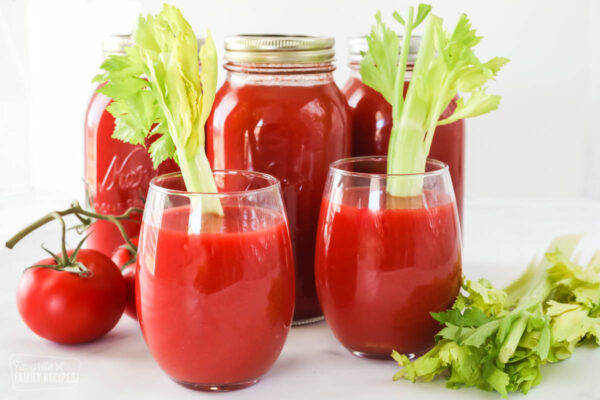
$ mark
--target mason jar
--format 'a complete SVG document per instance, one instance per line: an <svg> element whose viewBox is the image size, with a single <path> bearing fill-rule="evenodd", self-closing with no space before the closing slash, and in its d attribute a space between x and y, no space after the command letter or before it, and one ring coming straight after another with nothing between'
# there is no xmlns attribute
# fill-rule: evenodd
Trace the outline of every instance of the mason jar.
<svg viewBox="0 0 600 400"><path fill-rule="evenodd" d="M206 124L206 147L208 157L214 169L246 169L270 174L280 180L291 234L296 272L296 296L294 320L296 324L310 322L322 318L314 283L314 253L318 216L329 164L336 160L349 156L351 152L351 132L350 117L346 101L333 79L334 63L334 39L329 37L272 35L240 35L225 38L225 62L226 78L222 87L218 90L212 112Z"/></svg>

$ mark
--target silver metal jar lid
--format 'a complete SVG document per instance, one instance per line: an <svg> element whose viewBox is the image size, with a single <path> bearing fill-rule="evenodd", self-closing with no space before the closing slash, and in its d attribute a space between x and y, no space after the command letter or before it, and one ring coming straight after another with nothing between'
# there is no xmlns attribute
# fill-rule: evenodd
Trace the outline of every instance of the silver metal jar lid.
<svg viewBox="0 0 600 400"><path fill-rule="evenodd" d="M125 48L134 45L133 39L131 34L117 34L115 35L110 35L105 37L102 42L102 48L104 59L109 55L125 55ZM202 46L205 42L205 38L198 38L198 47Z"/></svg>
<svg viewBox="0 0 600 400"><path fill-rule="evenodd" d="M348 43L349 51L349 62L360 62L362 58L361 52L366 52L368 49L367 41L365 36L350 38ZM416 60L417 55L421 40L421 36L413 35L411 37L408 57L407 62L413 65ZM398 50L401 51L403 37L399 36L400 45Z"/></svg>
<svg viewBox="0 0 600 400"><path fill-rule="evenodd" d="M225 60L229 62L244 63L294 64L311 63L324 63L333 61L335 54L334 46L335 40L331 37L292 35L237 35L225 38Z"/></svg>
<svg viewBox="0 0 600 400"><path fill-rule="evenodd" d="M125 47L133 46L133 41L130 34L120 34L114 35L107 36L103 39L102 44L102 49L104 57L106 57L109 55L125 55Z"/></svg>

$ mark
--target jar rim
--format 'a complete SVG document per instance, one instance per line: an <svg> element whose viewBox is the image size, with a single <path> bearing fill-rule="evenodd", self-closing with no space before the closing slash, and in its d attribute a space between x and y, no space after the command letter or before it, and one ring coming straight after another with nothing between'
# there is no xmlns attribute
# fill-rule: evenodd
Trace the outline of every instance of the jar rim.
<svg viewBox="0 0 600 400"><path fill-rule="evenodd" d="M157 176L150 180L149 187L152 190L162 194L169 195L191 197L213 197L217 198L245 196L257 194L274 190L280 190L280 181L272 175L255 171L225 169L223 170L212 170L213 176L217 176L238 175L248 177L257 178L264 181L264 186L253 189L241 190L223 191L215 193L211 192L196 192L184 190L167 188L159 184L159 181L176 178L183 178L182 172L173 172Z"/></svg>
<svg viewBox="0 0 600 400"><path fill-rule="evenodd" d="M330 170L337 174L352 177L366 177L371 178L375 177L379 178L396 177L429 177L442 175L448 172L449 170L448 164L432 158L427 158L426 162L426 166L431 166L434 168L421 173L392 174L384 173L365 172L349 171L340 167L345 164L347 165L370 162L380 162L387 163L387 156L359 156L340 159L330 164Z"/></svg>
<svg viewBox="0 0 600 400"><path fill-rule="evenodd" d="M363 35L361 36L352 37L348 39L349 56L348 58L350 63L358 63L363 59L362 52L366 52L368 50L367 37ZM410 40L409 51L407 59L407 63L411 64L415 63L421 41L421 35L412 35ZM398 52L402 51L403 36L398 34L399 44Z"/></svg>

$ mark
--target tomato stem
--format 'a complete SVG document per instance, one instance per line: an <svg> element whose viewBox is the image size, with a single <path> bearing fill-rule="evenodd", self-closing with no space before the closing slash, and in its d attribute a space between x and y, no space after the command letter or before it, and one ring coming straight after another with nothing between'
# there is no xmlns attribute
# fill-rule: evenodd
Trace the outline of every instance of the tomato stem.
<svg viewBox="0 0 600 400"><path fill-rule="evenodd" d="M143 213L142 209L133 207L128 209L126 212L120 215L106 215L97 213L83 209L77 201L74 201L68 209L54 211L39 219L21 230L4 244L11 250L19 241L32 232L51 221L57 219L61 222L63 239L61 243L63 258L66 258L66 245L64 240L66 228L64 221L62 217L69 215L75 215L84 226L89 226L93 220L104 220L112 222L116 225L127 244L127 248L134 253L137 249L128 236L121 222L121 221L131 219L132 213Z"/></svg>
<svg viewBox="0 0 600 400"><path fill-rule="evenodd" d="M51 215L52 217L60 222L61 226L61 249L62 257L65 261L69 259L67 252L66 245L66 226L64 221L62 217L59 213L55 212L52 212Z"/></svg>

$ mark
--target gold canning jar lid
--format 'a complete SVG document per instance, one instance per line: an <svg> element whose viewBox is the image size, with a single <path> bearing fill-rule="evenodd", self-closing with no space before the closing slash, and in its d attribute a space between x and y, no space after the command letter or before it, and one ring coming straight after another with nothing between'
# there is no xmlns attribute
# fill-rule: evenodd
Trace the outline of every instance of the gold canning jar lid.
<svg viewBox="0 0 600 400"><path fill-rule="evenodd" d="M283 64L295 64L330 63L334 60L335 52L334 47L335 41L333 37L293 35L237 35L225 38L225 61L229 62L240 63Z"/></svg>
<svg viewBox="0 0 600 400"><path fill-rule="evenodd" d="M349 52L349 63L357 63L362 60L362 56L361 52L366 52L368 49L367 41L365 36L350 38L348 42ZM416 60L417 55L421 40L421 36L416 35L412 35L411 37L408 56L407 61L408 64L413 64ZM403 41L403 37L399 35L399 51L401 51Z"/></svg>

